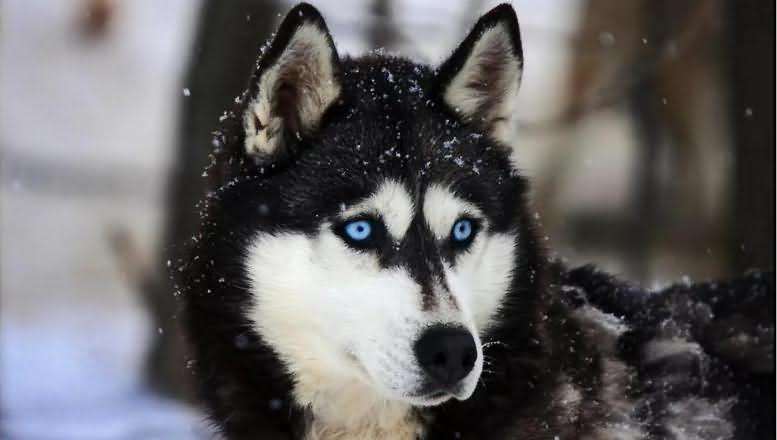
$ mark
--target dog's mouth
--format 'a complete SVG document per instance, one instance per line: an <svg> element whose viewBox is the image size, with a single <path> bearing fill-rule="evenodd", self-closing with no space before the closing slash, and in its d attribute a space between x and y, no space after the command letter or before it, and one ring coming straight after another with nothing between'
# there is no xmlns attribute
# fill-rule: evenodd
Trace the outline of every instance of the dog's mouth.
<svg viewBox="0 0 777 440"><path fill-rule="evenodd" d="M429 394L425 396L420 396L427 399L434 400L439 399L443 397L450 396L450 393L440 390L442 391L436 391Z"/></svg>
<svg viewBox="0 0 777 440"><path fill-rule="evenodd" d="M463 401L461 386L450 388L439 387L429 383L421 387L415 393L406 394L400 398L408 401L414 405L425 406L435 406L443 403L453 398ZM345 355L352 363L364 381L368 383L372 383L374 379L365 366L353 352L349 350L345 350Z"/></svg>
<svg viewBox="0 0 777 440"><path fill-rule="evenodd" d="M425 401L429 401L446 400L455 396L448 391L442 390L430 391L432 392L420 393L414 394L408 397L414 400Z"/></svg>
<svg viewBox="0 0 777 440"><path fill-rule="evenodd" d="M425 393L419 393L408 396L406 400L410 401L413 405L420 406L434 406L442 404L451 399L456 397L456 395L447 390L436 390Z"/></svg>
<svg viewBox="0 0 777 440"><path fill-rule="evenodd" d="M465 392L465 386L461 383L451 387L442 387L429 384L422 387L420 391L410 396L410 399L420 402L425 406L433 406L454 398L458 400L466 400L469 396L469 394Z"/></svg>

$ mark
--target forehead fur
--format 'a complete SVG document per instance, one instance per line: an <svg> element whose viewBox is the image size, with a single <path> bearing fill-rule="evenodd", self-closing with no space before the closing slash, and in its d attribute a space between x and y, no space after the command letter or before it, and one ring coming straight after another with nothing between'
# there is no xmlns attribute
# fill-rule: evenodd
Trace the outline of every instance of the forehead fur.
<svg viewBox="0 0 777 440"><path fill-rule="evenodd" d="M392 237L396 240L402 239L410 224L414 214L414 203L411 196L402 184L394 180L386 180L380 185L375 193L365 200L349 208L342 213L342 217L352 217L364 214L371 214L381 217Z"/></svg>
<svg viewBox="0 0 777 440"><path fill-rule="evenodd" d="M344 59L341 66L344 79L339 101L327 110L315 135L302 137L296 156L281 162L258 162L244 156L242 122L231 124L227 120L220 139L227 144L216 157L217 169L209 171L209 175L222 176L222 189L242 193L240 209L244 211L247 197L254 204L260 199L273 210L270 216L278 226L308 228L328 217L340 215L340 205L350 206L376 194L385 181L400 182L413 201L435 184L445 187L462 199L474 203L490 221L490 227L505 230L514 225L514 210L504 208L520 206L525 183L512 166L508 149L474 126L462 122L435 99L433 89L433 72L427 67L400 58L369 56L357 59ZM397 232L405 226L397 225Z"/></svg>
<svg viewBox="0 0 777 440"><path fill-rule="evenodd" d="M447 188L439 184L432 184L425 193L423 209L424 216L432 232L439 241L447 237L454 222L461 216L482 217L481 211L472 203L466 201L457 196Z"/></svg>

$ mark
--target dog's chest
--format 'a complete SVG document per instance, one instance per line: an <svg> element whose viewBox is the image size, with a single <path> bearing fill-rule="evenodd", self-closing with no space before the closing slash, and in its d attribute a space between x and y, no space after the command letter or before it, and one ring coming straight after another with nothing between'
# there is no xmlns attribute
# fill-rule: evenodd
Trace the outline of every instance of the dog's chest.
<svg viewBox="0 0 777 440"><path fill-rule="evenodd" d="M304 380L297 383L294 393L299 406L307 408L305 419L304 440L348 440L384 438L402 440L412 440L422 437L422 425L412 410L410 405L400 401L386 400L358 382L341 382L329 387L306 387Z"/></svg>
<svg viewBox="0 0 777 440"><path fill-rule="evenodd" d="M408 418L386 426L381 426L377 424L366 423L361 425L349 427L342 427L334 425L329 425L322 421L313 421L308 425L306 433L305 440L350 440L381 439L379 438L402 440L414 440L422 437L423 433L419 424L413 420Z"/></svg>

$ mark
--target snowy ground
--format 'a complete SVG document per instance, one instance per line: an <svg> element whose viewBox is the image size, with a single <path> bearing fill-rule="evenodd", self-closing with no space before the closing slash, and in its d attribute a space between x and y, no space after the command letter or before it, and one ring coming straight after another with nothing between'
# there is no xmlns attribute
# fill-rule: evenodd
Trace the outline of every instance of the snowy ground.
<svg viewBox="0 0 777 440"><path fill-rule="evenodd" d="M106 239L106 233L114 224L129 228L145 251L151 252L157 232L164 176L170 156L177 103L183 86L178 80L186 56L198 3L193 0L145 0L119 1L115 27L104 41L85 41L75 29L79 3L71 0L6 0L3 5L0 45L0 144L2 148L0 207L2 313L0 320L1 437L16 439L180 439L209 437L200 414L193 409L152 395L141 383L139 370L149 336L148 319L136 294L120 276ZM559 93L566 53L566 34L574 25L577 0L527 0L515 2L523 26L527 61L520 116L528 120L552 113ZM477 13L464 11L479 1L402 1L397 9L411 54L435 62L442 59ZM363 50L364 1L318 1L343 52L357 53ZM522 166L532 171L541 142L528 140ZM495 2L482 2L481 11Z"/></svg>

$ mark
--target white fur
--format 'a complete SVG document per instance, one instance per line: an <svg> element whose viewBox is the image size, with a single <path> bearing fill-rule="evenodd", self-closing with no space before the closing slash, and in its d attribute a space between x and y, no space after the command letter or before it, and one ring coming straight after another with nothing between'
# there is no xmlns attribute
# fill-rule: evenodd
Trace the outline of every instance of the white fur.
<svg viewBox="0 0 777 440"><path fill-rule="evenodd" d="M481 231L475 238L469 249L458 256L455 267L446 266L446 276L450 288L457 300L471 313L475 328L482 333L487 329L500 306L503 298L509 288L515 263L515 253L516 237L509 234L489 234L487 221L480 210L474 205L458 197L446 187L434 184L427 189L424 201L423 211L426 221L436 238L441 241L449 238L451 229L457 220L463 216L478 218L481 222Z"/></svg>
<svg viewBox="0 0 777 440"><path fill-rule="evenodd" d="M384 222L390 234L394 240L401 240L404 236L411 222L414 215L414 204L410 195L402 184L393 180L386 180L373 195L362 202L346 209L341 213L344 218L352 217L362 214L368 213L379 216Z"/></svg>
<svg viewBox="0 0 777 440"><path fill-rule="evenodd" d="M670 433L678 440L704 440L708 439L725 440L733 438L734 432L734 426L730 423L729 413L735 402L734 399L725 399L718 401L712 401L698 397L690 397L683 400L670 403L667 408L668 416L665 423Z"/></svg>
<svg viewBox="0 0 777 440"><path fill-rule="evenodd" d="M387 438L409 440L420 438L423 433L419 421L409 412L409 403L393 400L387 400L377 395L365 384L355 383L337 389L333 389L327 394L318 394L319 402L310 407L315 411L315 417L306 429L306 440L357 440L379 438Z"/></svg>
<svg viewBox="0 0 777 440"><path fill-rule="evenodd" d="M263 338L276 349L297 381L297 398L301 404L314 404L320 394L333 393L338 395L343 387L354 386L355 379L371 385L386 396L402 399L416 384L421 373L412 353L412 344L425 318L421 310L421 298L418 286L403 269L381 270L376 257L370 254L351 250L324 224L317 237L311 238L303 234L261 234L250 248L246 263L256 304L250 314Z"/></svg>
<svg viewBox="0 0 777 440"><path fill-rule="evenodd" d="M249 313L259 333L278 353L295 379L295 396L298 403L322 411L347 405L354 388L358 388L365 411L373 401L379 407L393 400L419 405L437 404L443 401L428 401L411 394L421 379L421 371L413 353L412 346L423 328L434 323L451 321L450 311L446 310L444 319L438 312L422 312L420 288L404 269L381 270L375 256L351 250L333 233L328 225L324 225L315 239L302 234L261 234L250 248L246 263L256 304ZM473 391L482 366L482 355L465 388L457 398L467 398ZM334 411L334 414L352 417L361 411ZM456 322L471 328L472 323Z"/></svg>
<svg viewBox="0 0 777 440"><path fill-rule="evenodd" d="M428 188L425 194L423 213L427 223L435 236L439 240L444 240L449 237L453 226L457 219L465 215L479 219L485 223L485 219L481 211L474 205L458 197L447 188L436 184L431 184ZM484 229L488 225L484 224Z"/></svg>
<svg viewBox="0 0 777 440"><path fill-rule="evenodd" d="M686 353L690 353L699 357L703 356L703 351L701 347L698 343L679 338L673 338L671 339L662 339L650 341L643 351L644 361L647 363L653 363L662 359L679 354Z"/></svg>
<svg viewBox="0 0 777 440"><path fill-rule="evenodd" d="M468 58L460 70L451 81L444 92L444 98L447 103L464 117L469 120L481 119L491 127L491 135L496 139L507 142L508 138L511 118L522 74L522 61L514 56L510 33L503 23L498 23L494 27L487 29L475 44ZM492 54L496 52L500 54L503 61L502 74L498 79L498 83L489 89L498 96L485 96L480 89L471 87L471 83L480 83L486 54ZM484 114L481 107L485 101L494 98L498 100L498 104L493 108L487 109Z"/></svg>
<svg viewBox="0 0 777 440"><path fill-rule="evenodd" d="M345 433L356 432L368 437L381 437L380 432L416 432L417 426L408 413L411 406L436 405L452 397L465 400L474 392L483 367L481 335L496 312L509 286L514 260L515 237L505 234L489 234L485 228L477 235L470 249L459 255L454 266L445 268L450 293L441 285L433 286L440 298L452 296L452 301L441 301L431 310L423 310L421 289L404 268L382 269L376 255L351 249L332 230L330 221L325 221L314 236L301 233L259 233L248 248L245 264L254 300L253 306L247 313L261 336L278 354L295 381L294 396L297 404L310 408L316 416L308 434L312 438L348 438ZM413 352L414 343L426 327L435 324L461 325L470 330L476 342L477 356L475 365L456 394L432 400L414 394L424 376ZM379 215L385 222L392 238L398 242L403 239L416 210L412 197L400 183L387 179L372 196L352 206L344 206L338 217L344 218L369 212ZM433 186L428 193L422 211L439 240L446 240L453 223L464 213L482 218L481 212L443 187Z"/></svg>
<svg viewBox="0 0 777 440"><path fill-rule="evenodd" d="M476 238L468 251L458 256L455 268L446 267L446 275L449 286L459 302L465 304L467 309L471 311L474 325L481 333L485 332L493 322L495 316L499 309L512 281L512 274L515 266L515 237L508 234L494 234L490 236L485 232L481 232L482 236Z"/></svg>
<svg viewBox="0 0 777 440"><path fill-rule="evenodd" d="M333 51L329 44L327 35L318 27L312 24L305 24L298 28L285 49L273 65L264 71L259 79L258 95L249 104L243 118L246 151L250 154L271 154L280 146L283 121L278 115L273 114L274 94L279 86L278 81L288 69L297 69L309 76L298 84L301 98L298 108L303 131L309 131L316 128L324 111L340 95L340 86L335 79L332 61ZM259 131L255 123L257 117L264 128ZM277 133L272 138L269 133Z"/></svg>

